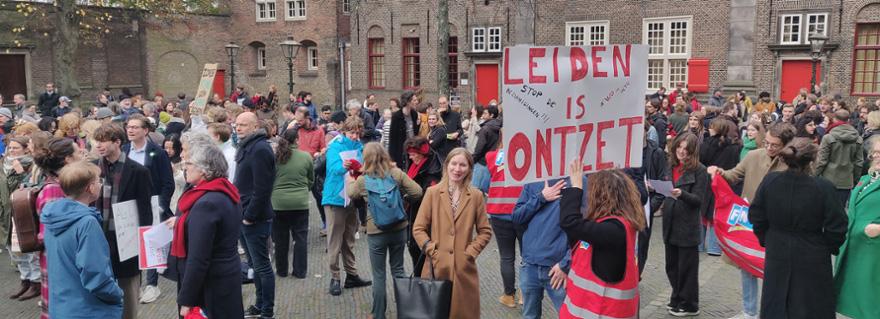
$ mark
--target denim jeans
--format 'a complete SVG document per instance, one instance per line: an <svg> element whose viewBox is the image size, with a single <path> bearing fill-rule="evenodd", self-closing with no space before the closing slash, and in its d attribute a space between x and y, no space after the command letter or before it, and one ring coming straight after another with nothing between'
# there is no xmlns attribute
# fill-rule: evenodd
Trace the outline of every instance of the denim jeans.
<svg viewBox="0 0 880 319"><path fill-rule="evenodd" d="M269 257L268 243L271 233L272 221L263 221L248 225L243 225L242 236L246 246L246 255L248 260L248 264L254 271L254 281L256 292L256 298L255 307L261 310L262 315L269 317L274 316L275 279L271 264Z"/></svg>
<svg viewBox="0 0 880 319"><path fill-rule="evenodd" d="M522 250L522 244L523 228L515 224L511 221L494 217L489 218L498 246L500 258L500 270L502 277L503 286L505 295L512 295L516 292L515 281L515 273L516 243L519 242L521 252Z"/></svg>
<svg viewBox="0 0 880 319"><path fill-rule="evenodd" d="M21 281L26 280L32 282L41 282L41 272L38 252L32 253L22 253L12 252L7 245L7 251L9 251L11 260L16 266L19 272Z"/></svg>
<svg viewBox="0 0 880 319"><path fill-rule="evenodd" d="M307 273L308 230L309 210L294 210L292 211L275 211L275 218L272 224L272 238L275 245L274 255L275 269L278 274L286 276L289 272L288 271L289 256L291 237L294 243L293 250L292 275L299 278L305 278Z"/></svg>
<svg viewBox="0 0 880 319"><path fill-rule="evenodd" d="M745 270L741 270L741 275L743 298L743 310L745 314L752 316L757 316L758 312L758 278L754 276Z"/></svg>
<svg viewBox="0 0 880 319"><path fill-rule="evenodd" d="M405 277L404 264L404 252L407 240L406 228L400 230L370 235L368 235L368 239L369 253L372 271L372 296L373 300L371 312L374 319L385 319L387 294L386 287L386 255L391 271L392 277Z"/></svg>
<svg viewBox="0 0 880 319"><path fill-rule="evenodd" d="M702 241L697 250L701 252L706 252L713 255L721 255L722 251L715 233L713 225L707 225L701 227L701 235Z"/></svg>
<svg viewBox="0 0 880 319"><path fill-rule="evenodd" d="M476 163L474 166L473 176L472 181L472 185L480 190L485 194L487 194L490 185L491 177L490 173L486 165Z"/></svg>
<svg viewBox="0 0 880 319"><path fill-rule="evenodd" d="M520 270L520 286L523 296L523 302L522 317L529 319L542 317L542 303L545 291L557 310L559 309L564 301L566 293L564 288L554 289L552 288L549 274L551 267L522 263Z"/></svg>

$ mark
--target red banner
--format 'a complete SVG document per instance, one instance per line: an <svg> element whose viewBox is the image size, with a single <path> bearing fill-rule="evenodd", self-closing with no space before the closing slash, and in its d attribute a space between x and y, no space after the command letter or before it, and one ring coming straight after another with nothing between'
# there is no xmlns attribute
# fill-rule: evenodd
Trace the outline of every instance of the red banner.
<svg viewBox="0 0 880 319"><path fill-rule="evenodd" d="M749 203L735 194L722 176L715 174L711 185L715 198L715 210L713 227L723 251L737 266L759 278L764 278L764 267L765 249L761 247L753 231L753 227L748 218Z"/></svg>

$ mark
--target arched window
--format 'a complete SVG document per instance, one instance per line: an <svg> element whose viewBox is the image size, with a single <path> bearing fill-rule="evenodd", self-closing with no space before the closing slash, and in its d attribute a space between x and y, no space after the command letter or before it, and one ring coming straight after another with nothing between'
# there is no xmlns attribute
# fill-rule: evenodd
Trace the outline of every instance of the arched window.
<svg viewBox="0 0 880 319"><path fill-rule="evenodd" d="M264 71L267 69L267 65L268 61L266 47L264 43L258 41L254 41L249 44L249 46L254 52L253 58L255 62L254 63L257 71Z"/></svg>

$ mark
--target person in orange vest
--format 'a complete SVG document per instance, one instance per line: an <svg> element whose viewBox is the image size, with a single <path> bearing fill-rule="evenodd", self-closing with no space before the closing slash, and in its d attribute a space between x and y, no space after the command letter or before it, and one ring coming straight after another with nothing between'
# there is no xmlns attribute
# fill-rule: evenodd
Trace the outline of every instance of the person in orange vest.
<svg viewBox="0 0 880 319"><path fill-rule="evenodd" d="M523 187L522 185L510 186L505 185L504 178L506 168L504 164L504 150L498 147L486 154L486 161L490 176L490 182L486 207L486 211L489 215L489 220L496 238L500 256L500 268L504 290L504 294L498 297L499 303L511 308L517 307L515 295L516 289L515 281L516 268L515 264L516 254L516 243L519 242L521 252L524 228L512 222L512 214ZM519 301L522 302L522 296Z"/></svg>
<svg viewBox="0 0 880 319"><path fill-rule="evenodd" d="M639 276L636 252L637 232L643 229L646 223L638 189L632 180L619 169L603 170L590 175L586 214L581 213L583 186L583 162L575 159L570 165L570 187L563 190L560 206L560 226L566 232L571 248L571 266L566 283L566 297L559 311L559 318L638 318L639 300L638 284Z"/></svg>

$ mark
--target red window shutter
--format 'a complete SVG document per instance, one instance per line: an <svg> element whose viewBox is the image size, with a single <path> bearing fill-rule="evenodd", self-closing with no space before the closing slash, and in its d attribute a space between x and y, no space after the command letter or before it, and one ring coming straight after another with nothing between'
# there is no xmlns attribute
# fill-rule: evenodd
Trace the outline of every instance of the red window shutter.
<svg viewBox="0 0 880 319"><path fill-rule="evenodd" d="M688 81L687 86L688 91L696 93L705 93L709 91L709 59L697 58L688 59L688 73L687 77Z"/></svg>

